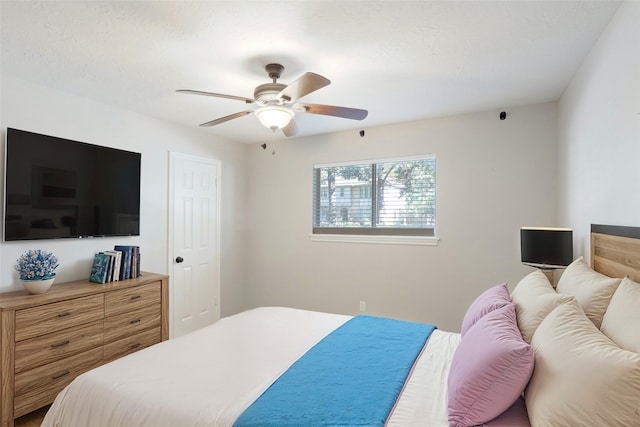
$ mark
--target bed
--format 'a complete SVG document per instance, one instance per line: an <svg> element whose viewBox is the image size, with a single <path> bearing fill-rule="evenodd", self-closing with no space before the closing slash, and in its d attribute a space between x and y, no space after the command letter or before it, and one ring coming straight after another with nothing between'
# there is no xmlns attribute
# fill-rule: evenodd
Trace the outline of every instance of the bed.
<svg viewBox="0 0 640 427"><path fill-rule="evenodd" d="M350 352L343 360L333 353L324 353L325 360L340 361L319 369L308 357L332 346L353 345L354 339L347 332L351 326L377 331L379 319L372 316L350 316L278 307L262 307L221 319L218 323L175 339L167 341L82 374L60 393L44 419L43 426L207 426L332 425L449 426L483 425L496 427L584 425L640 426L640 310L640 228L593 225L590 267L580 258L567 268L554 290L539 270L525 276L512 290L506 283L491 287L475 300L464 317L460 334L426 328L422 325L390 320L391 326L420 335L420 344L407 344L415 354L404 363L401 383L387 387L364 382L363 389L336 399L322 409L299 409L328 383L361 382L367 370L386 380L381 372L390 370L371 361L362 362ZM357 413L355 402L361 399L376 409L383 404L367 396L370 389L393 389L390 396L381 397L389 407L376 420L342 418L343 413ZM259 411L272 403L292 400L293 414L276 414L270 406L265 415ZM386 341L381 347L395 349L390 358L400 359L404 341L396 340L392 346ZM356 374L345 374L340 369L352 359ZM339 409L342 402L353 403L353 410ZM321 412L319 419L301 417L317 411ZM286 380L298 383L292 395ZM303 370L307 365L319 371L312 375ZM307 377L293 377L297 371L304 371ZM382 334L387 340L396 331ZM332 370L341 373L331 380ZM290 394L276 395L286 389Z"/></svg>

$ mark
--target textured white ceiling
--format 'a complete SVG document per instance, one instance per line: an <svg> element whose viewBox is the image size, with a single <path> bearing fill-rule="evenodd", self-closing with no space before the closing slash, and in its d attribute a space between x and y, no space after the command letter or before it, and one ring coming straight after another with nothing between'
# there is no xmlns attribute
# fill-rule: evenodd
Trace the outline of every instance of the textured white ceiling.
<svg viewBox="0 0 640 427"><path fill-rule="evenodd" d="M1 1L0 6L1 20L1 73L189 126L247 109L244 103L233 100L177 94L175 89L194 89L253 98L253 87L270 81L262 67L269 62L280 62L286 67L280 82L289 83L308 70L330 78L332 84L305 97L305 102L369 109L369 115L363 122L301 113L295 117L302 135L306 135L485 110L557 100L618 7L618 1L156 1ZM240 142L270 141L272 132L260 125L256 117L251 115L201 130Z"/></svg>

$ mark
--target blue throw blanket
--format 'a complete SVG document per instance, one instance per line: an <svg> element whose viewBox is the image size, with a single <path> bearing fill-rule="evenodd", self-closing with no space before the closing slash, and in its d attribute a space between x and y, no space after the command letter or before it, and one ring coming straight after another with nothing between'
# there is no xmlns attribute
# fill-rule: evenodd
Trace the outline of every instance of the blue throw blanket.
<svg viewBox="0 0 640 427"><path fill-rule="evenodd" d="M300 426L383 426L417 357L435 326L370 316L357 316L348 321L315 345L274 382L234 423L235 427Z"/></svg>

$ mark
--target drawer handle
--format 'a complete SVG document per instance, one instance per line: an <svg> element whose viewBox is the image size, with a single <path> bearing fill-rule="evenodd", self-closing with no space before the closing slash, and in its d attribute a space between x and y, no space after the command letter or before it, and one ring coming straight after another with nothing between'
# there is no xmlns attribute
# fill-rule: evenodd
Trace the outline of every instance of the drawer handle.
<svg viewBox="0 0 640 427"><path fill-rule="evenodd" d="M70 372L69 370L68 370L64 370L66 371L62 371L52 376L53 381L54 380L65 376L71 373Z"/></svg>
<svg viewBox="0 0 640 427"><path fill-rule="evenodd" d="M130 346L131 349L135 349L141 346L141 344L140 343L136 343Z"/></svg>
<svg viewBox="0 0 640 427"><path fill-rule="evenodd" d="M70 340L66 340L64 341L59 343L53 344L50 346L53 348L57 348L62 347L66 345L70 344Z"/></svg>
<svg viewBox="0 0 640 427"><path fill-rule="evenodd" d="M64 312L57 315L60 318L66 317L72 314L70 313L72 312Z"/></svg>
<svg viewBox="0 0 640 427"><path fill-rule="evenodd" d="M141 295L135 295L131 297L131 300L137 300L141 298Z"/></svg>
<svg viewBox="0 0 640 427"><path fill-rule="evenodd" d="M136 320L132 320L131 319L130 324L135 324L140 322L142 320L140 319L134 319Z"/></svg>

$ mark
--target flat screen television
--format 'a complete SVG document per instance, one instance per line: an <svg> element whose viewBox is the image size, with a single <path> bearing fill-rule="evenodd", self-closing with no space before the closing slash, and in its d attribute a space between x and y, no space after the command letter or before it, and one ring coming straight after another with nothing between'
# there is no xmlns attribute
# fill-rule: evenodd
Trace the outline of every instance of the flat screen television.
<svg viewBox="0 0 640 427"><path fill-rule="evenodd" d="M140 184L141 154L15 129L8 127L6 137L4 211L4 241L110 236L139 236L140 224Z"/></svg>

